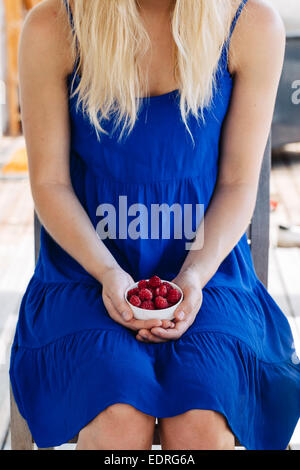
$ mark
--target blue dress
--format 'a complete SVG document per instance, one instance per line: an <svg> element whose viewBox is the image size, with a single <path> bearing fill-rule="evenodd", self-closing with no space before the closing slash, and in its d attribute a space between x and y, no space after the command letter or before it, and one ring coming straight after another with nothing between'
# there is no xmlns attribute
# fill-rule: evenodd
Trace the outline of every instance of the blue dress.
<svg viewBox="0 0 300 470"><path fill-rule="evenodd" d="M300 414L300 366L295 351L288 321L255 273L245 233L203 289L203 304L192 326L177 340L159 344L137 342L135 333L112 320L105 309L101 294L101 285L58 245L42 226L40 252L36 268L23 298L11 353L10 376L14 395L21 414L27 421L35 441L39 447L57 446L68 441L109 405L126 402L144 413L160 418L174 416L192 409L206 409L218 411L225 416L232 431L246 449L286 449ZM96 229L100 219L96 209L103 201L119 208L119 196L126 196L128 207L138 202L149 208L151 204L203 204L206 211L212 196L217 179L220 135L232 93L233 81L227 66L228 45L237 20L247 0L244 0L237 12L220 59L212 105L205 110L205 124L190 116L188 122L194 138L194 145L181 119L178 90L150 98L142 98L138 119L132 133L118 141L120 128L113 131L113 119L105 124L107 133L98 141L94 130L80 108L76 110L76 96L71 97L71 86L75 71L68 78L71 131L70 169L74 190ZM154 274L171 281L178 273L187 254L185 239L154 239L106 239L105 243L122 268L136 280L147 278Z"/></svg>

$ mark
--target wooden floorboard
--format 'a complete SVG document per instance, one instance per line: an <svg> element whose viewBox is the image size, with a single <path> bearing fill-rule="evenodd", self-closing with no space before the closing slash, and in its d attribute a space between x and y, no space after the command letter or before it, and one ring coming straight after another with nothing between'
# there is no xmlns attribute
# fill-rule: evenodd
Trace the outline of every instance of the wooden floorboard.
<svg viewBox="0 0 300 470"><path fill-rule="evenodd" d="M10 449L8 391L8 365L10 347L16 322L21 299L33 270L34 263L33 250L33 208L28 179L14 180L7 180L0 178L0 335L0 448ZM294 335L296 350L300 352L300 248L276 248L276 242L277 224L300 224L299 202L300 198L300 161L295 161L291 158L286 161L282 159L273 165L271 179L271 196L279 202L277 209L271 216L271 232L269 278L269 292L287 317ZM0 144L0 165L6 162L10 151L20 145L21 140L16 144L13 140L9 143ZM300 426L295 431L291 444L293 449L300 449Z"/></svg>
<svg viewBox="0 0 300 470"><path fill-rule="evenodd" d="M269 272L269 292L280 307L287 317L291 327L294 339L295 347L299 357L300 354L300 248L278 248L275 246L276 242L276 228L278 224L288 225L291 224L300 225L300 158L284 157L272 167L271 178L271 197L279 202L276 211L271 214L271 242ZM300 421L295 430L290 443L291 450L300 450Z"/></svg>
<svg viewBox="0 0 300 470"><path fill-rule="evenodd" d="M33 241L33 206L28 179L7 179L0 177L0 306L0 447L7 446L8 440L9 412L9 380L8 376L10 348L17 320L21 299L34 268ZM0 146L0 166L8 161L10 154L21 147L24 139L2 139Z"/></svg>

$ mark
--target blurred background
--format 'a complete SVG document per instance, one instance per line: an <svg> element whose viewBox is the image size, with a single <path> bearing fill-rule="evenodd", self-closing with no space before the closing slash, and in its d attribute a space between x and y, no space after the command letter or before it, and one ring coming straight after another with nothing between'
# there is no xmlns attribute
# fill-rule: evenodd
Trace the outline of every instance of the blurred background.
<svg viewBox="0 0 300 470"><path fill-rule="evenodd" d="M9 353L21 299L34 268L34 248L33 203L30 193L25 145L21 127L18 94L18 73L17 60L18 44L23 21L27 12L42 0L0 0L0 275L0 449L10 449L9 408L9 382L8 377ZM300 0L268 0L278 9L286 25L287 43L284 68L278 94L272 129L272 156L270 212L271 216L269 278L269 291L286 315L292 328L298 353L300 349L300 148ZM291 442L291 449L300 449L300 426L297 427Z"/></svg>

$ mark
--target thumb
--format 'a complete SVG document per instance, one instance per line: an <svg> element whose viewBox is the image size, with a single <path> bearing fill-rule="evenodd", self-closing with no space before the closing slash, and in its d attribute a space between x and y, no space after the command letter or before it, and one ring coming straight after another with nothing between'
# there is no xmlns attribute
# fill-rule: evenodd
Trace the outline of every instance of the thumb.
<svg viewBox="0 0 300 470"><path fill-rule="evenodd" d="M113 303L115 308L123 319L123 320L128 322L128 321L132 320L133 316L133 312L132 310L126 301L125 298L120 297L117 299L112 300Z"/></svg>
<svg viewBox="0 0 300 470"><path fill-rule="evenodd" d="M198 302L197 301L197 294L190 289L185 289L187 290L183 290L183 299L182 301L177 308L174 314L175 318L180 321L181 321L185 320L188 315L193 312L194 309Z"/></svg>

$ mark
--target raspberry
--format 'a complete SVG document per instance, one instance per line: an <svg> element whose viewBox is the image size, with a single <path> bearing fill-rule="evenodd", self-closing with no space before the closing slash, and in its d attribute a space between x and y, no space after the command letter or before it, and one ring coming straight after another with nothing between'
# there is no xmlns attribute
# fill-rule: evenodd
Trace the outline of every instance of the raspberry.
<svg viewBox="0 0 300 470"><path fill-rule="evenodd" d="M139 280L138 287L140 289L147 288L148 286L148 281L146 280L141 280L140 282Z"/></svg>
<svg viewBox="0 0 300 470"><path fill-rule="evenodd" d="M155 305L157 309L164 309L168 307L169 305L167 299L161 296L159 296L155 298Z"/></svg>
<svg viewBox="0 0 300 470"><path fill-rule="evenodd" d="M162 285L163 285L167 288L168 292L171 288L172 290L172 287L169 283L165 281L165 282L162 283Z"/></svg>
<svg viewBox="0 0 300 470"><path fill-rule="evenodd" d="M153 294L151 290L146 288L141 288L139 292L139 298L142 300L151 300L153 298Z"/></svg>
<svg viewBox="0 0 300 470"><path fill-rule="evenodd" d="M161 288L158 287L154 289L152 289L154 297L156 297L160 295L159 293L159 289Z"/></svg>
<svg viewBox="0 0 300 470"><path fill-rule="evenodd" d="M155 310L155 308L154 303L150 300L146 300L144 301L143 301L140 307L141 308L151 310Z"/></svg>
<svg viewBox="0 0 300 470"><path fill-rule="evenodd" d="M160 286L161 284L161 280L158 276L154 276L149 279L149 284L150 286L155 288Z"/></svg>
<svg viewBox="0 0 300 470"><path fill-rule="evenodd" d="M133 296L138 296L139 292L139 289L138 288L134 288L129 291L128 292L127 296L128 300L131 296L135 295Z"/></svg>
<svg viewBox="0 0 300 470"><path fill-rule="evenodd" d="M161 285L160 287L156 288L156 291L154 292L158 292L155 294L158 296L166 297L168 293L168 289L167 289L166 285Z"/></svg>
<svg viewBox="0 0 300 470"><path fill-rule="evenodd" d="M130 298L129 302L133 305L137 307L140 307L141 303L141 301L139 297L135 295L132 295Z"/></svg>
<svg viewBox="0 0 300 470"><path fill-rule="evenodd" d="M180 292L177 289L171 288L168 293L167 298L168 302L171 304L175 304L180 300L181 296Z"/></svg>

